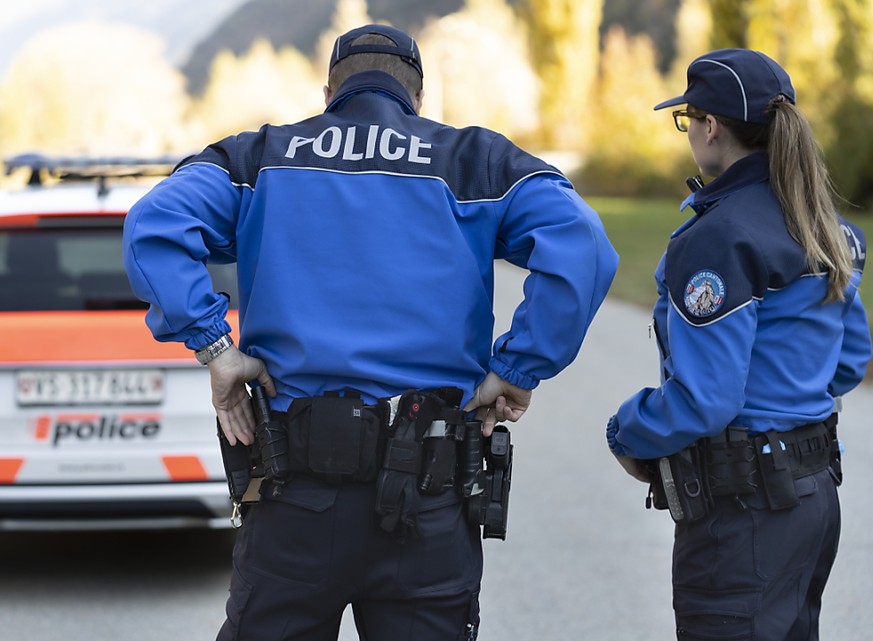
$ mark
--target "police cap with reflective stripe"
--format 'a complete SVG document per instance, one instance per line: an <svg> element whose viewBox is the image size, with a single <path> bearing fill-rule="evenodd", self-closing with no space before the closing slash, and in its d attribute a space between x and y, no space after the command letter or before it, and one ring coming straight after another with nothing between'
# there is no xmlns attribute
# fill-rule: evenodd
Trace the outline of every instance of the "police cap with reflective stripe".
<svg viewBox="0 0 873 641"><path fill-rule="evenodd" d="M351 55L363 53L380 53L396 55L416 69L419 75L423 79L423 71L418 46L413 38L401 30L391 26L379 24L369 24L352 30L338 37L332 51L329 67L330 70L341 60ZM355 40L364 35L373 34L384 36L394 42L396 46L385 44L353 44Z"/></svg>
<svg viewBox="0 0 873 641"><path fill-rule="evenodd" d="M687 87L684 94L655 105L654 110L681 104L689 104L710 113L742 121L766 124L770 121L769 105L774 96L783 95L790 103L795 104L795 92L788 74L780 65L763 53L747 49L731 48L716 50L698 57L687 68Z"/></svg>

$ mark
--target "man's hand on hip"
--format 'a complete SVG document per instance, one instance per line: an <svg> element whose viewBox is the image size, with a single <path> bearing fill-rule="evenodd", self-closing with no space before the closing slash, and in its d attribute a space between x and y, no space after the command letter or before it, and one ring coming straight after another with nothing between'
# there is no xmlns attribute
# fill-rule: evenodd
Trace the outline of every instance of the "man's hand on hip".
<svg viewBox="0 0 873 641"><path fill-rule="evenodd" d="M275 386L262 361L244 354L234 345L208 363L211 378L212 400L220 425L231 446L235 445L238 440L247 446L254 442L255 421L246 382L257 380L268 396L276 396Z"/></svg>
<svg viewBox="0 0 873 641"><path fill-rule="evenodd" d="M509 383L493 372L489 372L484 380L476 389L472 398L463 409L467 411L477 410L475 419L483 421L483 436L490 436L496 423L502 421L515 422L520 419L530 404L532 396L532 391L518 387Z"/></svg>

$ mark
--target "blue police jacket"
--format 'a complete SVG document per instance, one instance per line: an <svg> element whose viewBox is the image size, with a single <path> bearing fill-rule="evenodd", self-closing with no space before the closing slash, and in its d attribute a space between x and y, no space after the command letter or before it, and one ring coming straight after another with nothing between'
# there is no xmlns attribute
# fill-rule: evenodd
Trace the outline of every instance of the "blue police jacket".
<svg viewBox="0 0 873 641"><path fill-rule="evenodd" d="M767 155L761 151L736 162L726 172L687 199L697 214L674 232L655 274L659 293L653 321L661 356L661 386L646 388L624 402L607 427L607 439L614 454L646 459L670 455L706 436L715 436L728 426L747 427L751 433L783 431L822 420L833 412L834 398L852 390L862 379L872 351L867 318L857 291L866 257L865 238L856 225L840 220L854 260L853 276L845 292L845 301L822 304L827 288L826 274L810 272L803 248L789 235L779 203L769 184Z"/></svg>
<svg viewBox="0 0 873 641"><path fill-rule="evenodd" d="M145 320L158 341L182 341L191 349L200 349L231 329L225 319L227 300L215 292L205 266L209 261L238 264L241 350L264 361L278 388L273 409L284 410L293 398L318 395L330 390L357 389L367 400L395 395L409 388L459 387L467 399L489 369L515 385L530 389L574 360L584 336L614 277L618 259L597 216L558 170L520 149L498 133L475 127L456 129L415 115L408 94L394 78L382 72L364 72L346 81L324 113L295 124L265 127L222 140L187 159L130 210L124 229L125 262L134 291L151 305ZM493 342L493 260L501 258L530 271L510 328Z"/></svg>

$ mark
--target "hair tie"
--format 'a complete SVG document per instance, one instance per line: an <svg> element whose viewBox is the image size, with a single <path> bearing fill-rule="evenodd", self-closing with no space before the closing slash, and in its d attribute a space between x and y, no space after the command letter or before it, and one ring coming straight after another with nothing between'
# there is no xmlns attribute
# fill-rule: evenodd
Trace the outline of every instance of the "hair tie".
<svg viewBox="0 0 873 641"><path fill-rule="evenodd" d="M765 113L772 114L777 109L781 107L786 101L786 96L780 93L771 98L767 105L767 108L765 109Z"/></svg>

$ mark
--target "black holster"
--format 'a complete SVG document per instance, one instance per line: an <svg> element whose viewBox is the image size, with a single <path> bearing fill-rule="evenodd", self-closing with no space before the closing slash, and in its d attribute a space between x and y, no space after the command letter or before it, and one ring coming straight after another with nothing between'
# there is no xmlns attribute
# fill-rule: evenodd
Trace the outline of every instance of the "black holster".
<svg viewBox="0 0 873 641"><path fill-rule="evenodd" d="M512 470L513 452L509 430L504 425L496 425L491 435L485 439L485 454L484 459L486 464L481 473L482 491L471 495L467 503L467 516L470 521L483 526L482 534L483 538L498 538L505 541L507 527Z"/></svg>
<svg viewBox="0 0 873 641"><path fill-rule="evenodd" d="M261 451L267 451L268 457L273 451L268 448L264 450L259 435L270 421L268 404L262 388L257 387L252 390L251 403L256 422L256 445L246 445L240 442L231 447L217 420L217 429L221 454L230 497L234 507L230 522L237 528L241 524L247 510L247 504L259 501L260 486L265 477L265 473L261 455ZM273 456L267 460L271 471L275 462ZM275 456L276 460L281 461L281 457Z"/></svg>

